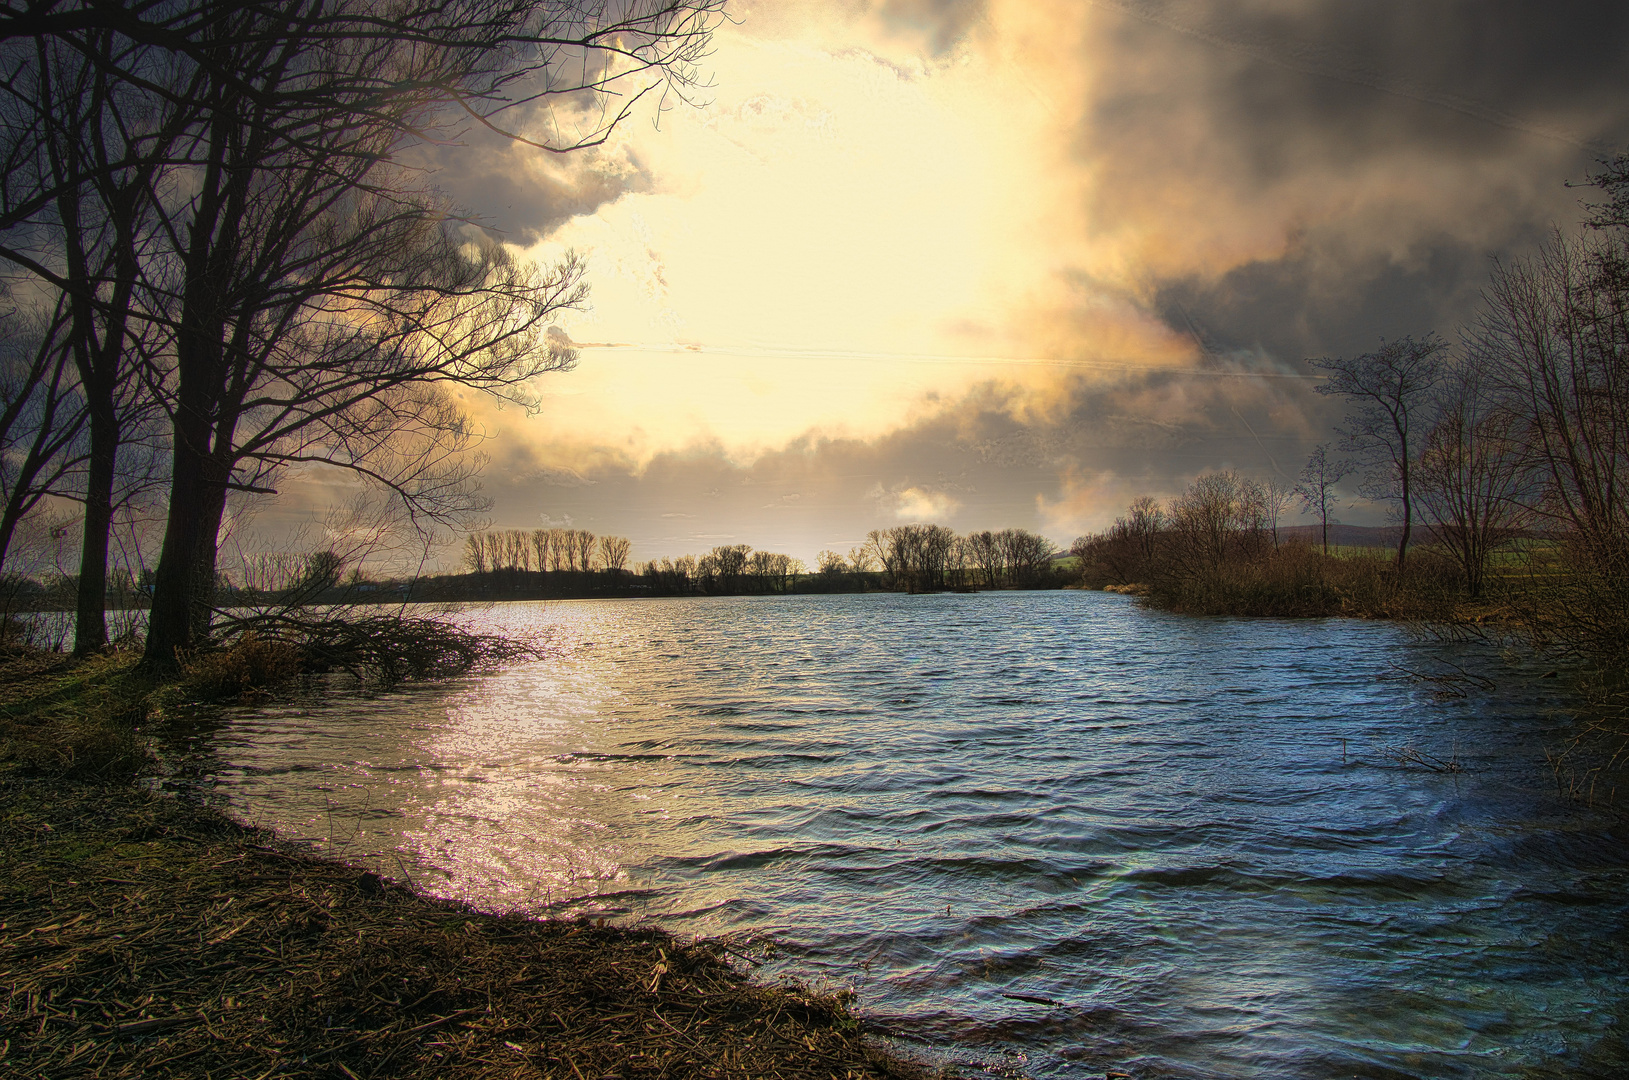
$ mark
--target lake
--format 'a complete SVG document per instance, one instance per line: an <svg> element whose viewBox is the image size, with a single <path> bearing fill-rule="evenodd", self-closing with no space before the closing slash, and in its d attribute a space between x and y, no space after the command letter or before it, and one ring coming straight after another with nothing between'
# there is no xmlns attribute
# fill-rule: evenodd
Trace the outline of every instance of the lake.
<svg viewBox="0 0 1629 1080"><path fill-rule="evenodd" d="M1618 817L1561 796L1546 757L1568 734L1565 681L1487 647L1419 642L1391 623L1186 618L1144 611L1124 596L1072 591L914 596L892 594L506 604L460 614L468 624L542 640L546 657L496 674L385 694L318 692L293 702L239 709L198 733L180 770L217 791L237 814L438 893L494 909L653 923L682 934L732 935L759 976L854 988L864 1017L909 1052L1011 1075L1235 1077L1607 1077L1627 1068L1623 1024L1629 977L1629 836ZM1452 671L1453 664L1488 681L1449 698L1403 673Z"/></svg>

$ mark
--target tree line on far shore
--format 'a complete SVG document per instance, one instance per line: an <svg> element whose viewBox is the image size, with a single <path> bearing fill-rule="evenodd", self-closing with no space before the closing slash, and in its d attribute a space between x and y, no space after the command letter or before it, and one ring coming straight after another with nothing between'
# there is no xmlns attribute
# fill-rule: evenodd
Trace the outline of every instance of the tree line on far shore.
<svg viewBox="0 0 1629 1080"><path fill-rule="evenodd" d="M986 530L960 535L940 524L912 524L871 531L864 543L852 547L846 556L830 550L820 552L813 572L800 558L738 544L718 546L699 556L664 557L629 566L630 541L576 529L505 530L476 533L466 538L463 566L480 595L524 594L529 591L610 592L626 595L717 595L888 590L909 592L1009 588L1061 587L1071 579L1053 563L1059 549L1047 538L1023 529ZM426 584L432 592L458 591L445 584Z"/></svg>
<svg viewBox="0 0 1629 1080"><path fill-rule="evenodd" d="M616 576L626 569L631 547L630 541L620 536L598 536L587 530L551 528L531 530L484 531L468 534L464 547L464 565L473 574L548 572L584 573L603 569Z"/></svg>

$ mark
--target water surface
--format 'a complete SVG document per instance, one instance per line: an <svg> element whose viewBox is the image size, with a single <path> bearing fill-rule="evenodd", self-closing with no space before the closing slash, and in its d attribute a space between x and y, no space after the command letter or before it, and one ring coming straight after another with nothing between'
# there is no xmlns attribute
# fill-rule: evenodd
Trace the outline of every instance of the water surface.
<svg viewBox="0 0 1629 1080"><path fill-rule="evenodd" d="M868 1018L912 1048L999 1071L1049 1076L1335 1077L1614 1076L1622 1071L1629 846L1614 817L1561 798L1544 759L1567 723L1561 683L1481 648L1421 645L1390 624L1349 621L1255 621L1164 616L1103 593L693 599L501 605L462 616L485 627L546 635L548 657L492 676L374 697L343 695L240 711L206 739L200 761L237 812L443 894L497 909L599 915L774 946L761 974L853 987ZM1443 670L1450 661L1491 678L1496 689L1444 701L1397 670ZM1464 768L1456 774L1403 766L1386 749L1410 747Z"/></svg>

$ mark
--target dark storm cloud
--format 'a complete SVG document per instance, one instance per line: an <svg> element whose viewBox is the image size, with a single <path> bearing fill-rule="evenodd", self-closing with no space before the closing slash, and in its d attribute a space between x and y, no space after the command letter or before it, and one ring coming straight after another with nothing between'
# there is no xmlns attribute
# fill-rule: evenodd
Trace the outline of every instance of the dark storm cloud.
<svg viewBox="0 0 1629 1080"><path fill-rule="evenodd" d="M1313 240L1283 259L1256 261L1234 268L1212 283L1193 277L1161 283L1155 295L1155 309L1170 326L1188 330L1207 353L1217 357L1239 352L1284 362L1310 357L1365 352L1381 341L1434 330L1448 337L1473 319L1489 264L1486 251L1455 238L1438 236L1420 243L1417 260L1399 261L1375 255L1343 257Z"/></svg>
<svg viewBox="0 0 1629 1080"><path fill-rule="evenodd" d="M1151 0L1094 0L1109 44L1093 52L1105 64L1078 151L1103 167L1096 208L1102 219L1158 216L1163 188L1185 185L1216 218L1271 218L1273 202L1286 206L1283 251L1237 265L1156 276L1151 292L1154 309L1171 327L1196 335L1212 352L1259 351L1283 361L1373 347L1379 337L1436 330L1450 336L1471 317L1491 257L1529 249L1552 224L1570 228L1579 220L1578 193L1565 185L1584 176L1601 153L1629 142L1629 5L1614 3L1439 2L1261 2L1227 5Z"/></svg>
<svg viewBox="0 0 1629 1080"><path fill-rule="evenodd" d="M1131 17L1119 30L1127 57L1165 56L1181 65L1171 85L1188 89L1198 74L1216 121L1256 150L1258 163L1270 170L1285 142L1314 135L1331 153L1362 154L1408 138L1447 139L1449 148L1506 143L1526 133L1585 144L1584 149L1605 150L1622 138L1629 123L1629 5L1601 2L1532 3L1521 0L1459 0L1424 4L1413 0L1267 2L1221 5L1180 0L1094 0L1095 6Z"/></svg>

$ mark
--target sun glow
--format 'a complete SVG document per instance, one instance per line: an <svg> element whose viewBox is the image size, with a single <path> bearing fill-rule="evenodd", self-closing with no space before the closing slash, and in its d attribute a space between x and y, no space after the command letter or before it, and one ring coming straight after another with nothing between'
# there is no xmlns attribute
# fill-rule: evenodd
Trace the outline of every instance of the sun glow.
<svg viewBox="0 0 1629 1080"><path fill-rule="evenodd" d="M593 309L564 322L576 341L620 346L585 349L579 372L546 380L542 424L522 425L489 417L505 434L548 444L555 456L570 442L634 459L685 444L717 443L739 457L811 432L873 437L982 382L1003 381L1044 396L1057 373L1033 357L1166 364L1188 360L1193 350L1112 291L1081 281L1080 167L1066 159L1073 113L1057 102L1079 100L1077 67L1031 27L1028 9L1009 5L947 57L934 59L859 15L839 29L817 14L780 11L765 37L753 15L720 33L713 59L717 95L706 108L669 110L656 128L629 126L622 152L657 183L568 223L530 254L548 260L571 247L588 255ZM871 49L852 45L869 31Z"/></svg>

